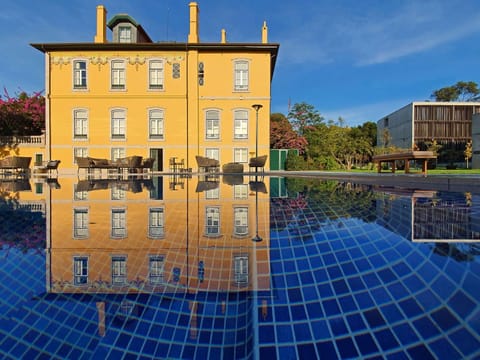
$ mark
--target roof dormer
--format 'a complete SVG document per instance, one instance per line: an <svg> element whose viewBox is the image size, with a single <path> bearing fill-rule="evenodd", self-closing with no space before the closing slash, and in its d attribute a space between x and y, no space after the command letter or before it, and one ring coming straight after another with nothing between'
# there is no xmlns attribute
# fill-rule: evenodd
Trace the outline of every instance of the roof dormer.
<svg viewBox="0 0 480 360"><path fill-rule="evenodd" d="M109 29L113 31L113 37L112 41L115 43L151 43L152 41L140 24L136 22L133 18L126 14L117 14L111 19L107 25Z"/></svg>

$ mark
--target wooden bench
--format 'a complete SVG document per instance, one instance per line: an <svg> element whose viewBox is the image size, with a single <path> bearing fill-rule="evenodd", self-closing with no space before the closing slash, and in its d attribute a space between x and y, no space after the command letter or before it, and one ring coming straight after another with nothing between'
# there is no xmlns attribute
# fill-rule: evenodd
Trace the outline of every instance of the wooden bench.
<svg viewBox="0 0 480 360"><path fill-rule="evenodd" d="M426 177L427 173L427 164L429 159L435 159L438 157L431 151L408 151L406 152L394 153L378 155L373 156L372 161L377 164L378 168L378 173L380 173L382 169L382 163L387 162L391 163L391 172L394 173L396 169L396 161L401 160L405 161L405 173L410 173L410 160L422 160L422 172Z"/></svg>

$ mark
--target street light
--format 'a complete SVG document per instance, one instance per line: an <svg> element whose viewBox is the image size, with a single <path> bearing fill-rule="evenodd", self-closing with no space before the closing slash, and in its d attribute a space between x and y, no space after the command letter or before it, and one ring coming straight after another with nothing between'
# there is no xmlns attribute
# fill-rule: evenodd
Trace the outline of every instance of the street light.
<svg viewBox="0 0 480 360"><path fill-rule="evenodd" d="M263 241L261 240L263 239L259 236L258 231L258 190L256 187L255 191L255 195L256 215L256 233L254 237L253 236L252 241L257 242ZM256 139L255 156L257 159L258 155L258 115L259 111L263 106L260 104L255 104L251 106L254 108L256 112ZM255 180L255 185L256 183L257 185L258 181L257 175L258 169L259 168L255 167L255 173L256 171Z"/></svg>
<svg viewBox="0 0 480 360"><path fill-rule="evenodd" d="M260 104L255 104L251 107L254 108L256 112L256 144L255 153L255 157L258 157L258 115L259 111L263 106ZM257 171L257 168L256 169Z"/></svg>

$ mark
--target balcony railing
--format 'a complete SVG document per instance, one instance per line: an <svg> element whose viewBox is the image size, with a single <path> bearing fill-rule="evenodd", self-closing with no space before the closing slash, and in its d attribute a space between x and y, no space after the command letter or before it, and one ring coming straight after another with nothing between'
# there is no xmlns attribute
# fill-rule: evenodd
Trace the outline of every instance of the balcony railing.
<svg viewBox="0 0 480 360"><path fill-rule="evenodd" d="M29 146L45 146L45 135L43 134L44 135L26 136L0 136L0 144L16 144L22 146L28 147Z"/></svg>

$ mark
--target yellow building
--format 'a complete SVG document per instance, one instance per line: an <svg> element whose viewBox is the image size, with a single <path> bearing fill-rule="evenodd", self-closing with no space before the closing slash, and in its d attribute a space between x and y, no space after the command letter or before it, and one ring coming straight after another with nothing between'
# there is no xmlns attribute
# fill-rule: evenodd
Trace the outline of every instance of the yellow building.
<svg viewBox="0 0 480 360"><path fill-rule="evenodd" d="M222 164L233 162L246 163L258 151L258 155L267 155L269 150L269 125L271 82L279 45L268 43L268 32L265 22L259 30L260 41L256 43L228 43L224 29L219 33L220 41L216 43L201 43L199 33L199 10L196 3L190 3L190 28L186 43L172 42L154 42L138 22L126 14L116 15L107 22L107 10L102 6L97 6L97 28L93 43L48 43L31 45L45 54L46 70L46 158L61 160L60 173L76 173L75 156L87 156L114 160L118 158L135 155L155 158L154 171L168 171L170 158L184 159L185 168L198 169L194 156L199 155L217 159ZM107 41L107 29L112 31L112 41ZM263 106L258 110L251 106L257 104Z"/></svg>

